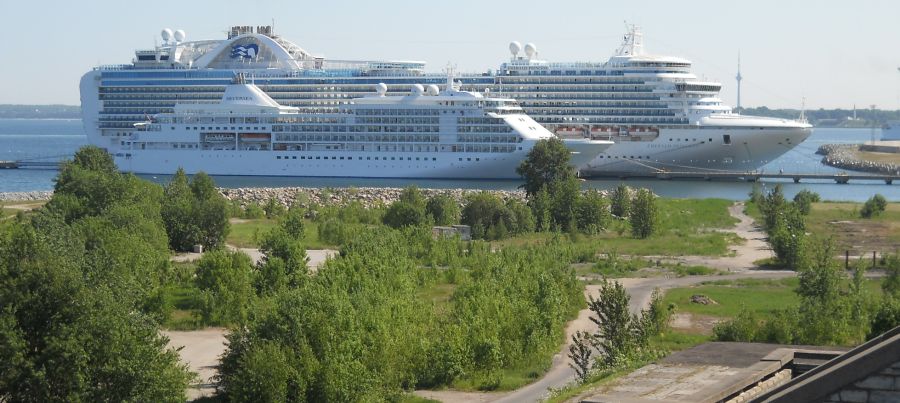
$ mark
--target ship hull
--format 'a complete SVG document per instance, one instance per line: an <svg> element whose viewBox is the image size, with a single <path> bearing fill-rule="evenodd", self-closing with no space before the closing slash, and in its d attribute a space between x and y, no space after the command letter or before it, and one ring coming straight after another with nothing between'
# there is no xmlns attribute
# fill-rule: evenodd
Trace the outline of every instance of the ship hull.
<svg viewBox="0 0 900 403"><path fill-rule="evenodd" d="M611 173L650 173L662 171L676 172L681 171L747 171L756 170L781 156L806 139L811 133L810 128L727 128L701 127L703 128L662 129L658 138L651 141L629 141L619 138L613 146L593 160L582 170L585 175L600 175Z"/></svg>

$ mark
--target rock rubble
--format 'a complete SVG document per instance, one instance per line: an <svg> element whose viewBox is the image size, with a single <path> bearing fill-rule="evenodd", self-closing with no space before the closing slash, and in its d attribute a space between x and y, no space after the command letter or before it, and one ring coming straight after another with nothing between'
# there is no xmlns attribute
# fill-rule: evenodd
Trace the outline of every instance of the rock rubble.
<svg viewBox="0 0 900 403"><path fill-rule="evenodd" d="M900 174L900 165L874 161L870 161L858 158L853 152L857 150L859 146L854 144L824 144L817 149L816 153L824 156L822 160L824 164L838 168L859 171L886 174Z"/></svg>

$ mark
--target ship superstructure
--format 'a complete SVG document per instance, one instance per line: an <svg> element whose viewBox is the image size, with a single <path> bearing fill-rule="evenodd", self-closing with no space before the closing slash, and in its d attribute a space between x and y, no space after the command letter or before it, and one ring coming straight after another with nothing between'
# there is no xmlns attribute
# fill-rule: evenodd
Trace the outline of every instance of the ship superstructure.
<svg viewBox="0 0 900 403"><path fill-rule="evenodd" d="M227 85L220 102L215 104L176 104L172 113L161 113L135 125L136 130L119 138L119 144L111 146L115 162L122 171L149 174L171 174L181 167L191 174L201 171L216 175L400 178L453 178L508 179L517 178L516 169L537 141L553 137L552 133L527 116L514 100L485 97L481 94L460 90L450 77L444 92L435 85L414 84L405 96L387 96L386 84L373 85L370 96L354 99L329 112L309 112L296 107L283 106L239 74L233 84ZM572 150L572 164L584 164L611 145L609 141L575 139L564 142Z"/></svg>
<svg viewBox="0 0 900 403"><path fill-rule="evenodd" d="M697 79L691 71L691 62L681 58L645 54L642 36L638 27L630 27L621 47L607 62L552 63L539 59L536 45L511 43L512 58L497 70L478 74L461 74L456 78L463 90L515 99L529 116L560 137L606 139L616 143L583 168L590 171L618 172L668 170L748 170L758 168L793 148L810 135L810 126L803 122L745 116L735 113L717 97L722 84ZM271 27L233 27L225 40L187 42L183 31L163 31L164 44L151 50L137 51L132 64L98 67L82 77L81 88L84 125L92 143L113 150L134 130L133 124L153 114L173 112L175 104L216 104L234 75L240 73L253 77L254 84L280 105L299 108L304 113L336 113L353 99L369 94L376 84L385 83L387 96L407 94L411 85L443 84L445 75L426 73L424 61L360 61L327 59L310 53L272 32Z"/></svg>

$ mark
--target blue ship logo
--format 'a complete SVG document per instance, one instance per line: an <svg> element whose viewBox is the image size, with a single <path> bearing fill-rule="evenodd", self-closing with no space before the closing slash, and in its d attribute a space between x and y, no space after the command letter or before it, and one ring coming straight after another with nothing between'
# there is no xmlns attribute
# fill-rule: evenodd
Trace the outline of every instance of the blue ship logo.
<svg viewBox="0 0 900 403"><path fill-rule="evenodd" d="M230 57L233 58L241 58L254 59L257 55L259 50L258 45L254 44L248 44L246 45L237 45L233 46Z"/></svg>

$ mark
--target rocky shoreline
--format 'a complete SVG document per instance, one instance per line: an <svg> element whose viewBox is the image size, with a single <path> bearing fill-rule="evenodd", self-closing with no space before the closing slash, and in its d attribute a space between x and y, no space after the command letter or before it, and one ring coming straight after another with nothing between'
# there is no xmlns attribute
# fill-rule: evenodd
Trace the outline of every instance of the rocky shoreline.
<svg viewBox="0 0 900 403"><path fill-rule="evenodd" d="M824 164L838 168L859 171L884 174L900 174L900 166L894 164L864 160L857 157L853 152L858 150L859 146L854 144L824 144L817 149L816 153L824 156L822 160Z"/></svg>
<svg viewBox="0 0 900 403"><path fill-rule="evenodd" d="M354 187L342 188L277 187L264 187L262 188L220 188L219 190L226 199L237 202L242 206L253 204L263 204L273 198L285 206L290 206L297 202L304 207L316 205L345 206L352 202L358 202L367 207L372 207L380 205L387 205L397 200L403 189L399 188ZM0 201L26 202L30 201L47 200L52 196L53 191L32 191L28 192L0 192ZM445 194L461 203L468 195L483 191L475 189L420 189L426 198L441 194ZM506 200L515 199L525 202L525 192L521 190L510 191L506 190L486 190Z"/></svg>
<svg viewBox="0 0 900 403"><path fill-rule="evenodd" d="M243 208L249 204L263 204L273 198L284 206L290 206L296 203L301 207L307 207L311 205L344 206L357 201L367 208L382 205L389 205L398 199L403 189L399 188L351 187L347 188L324 188L286 187L284 188L245 188L219 189L225 198L232 201L237 201ZM483 191L475 189L419 189L426 198L441 194L445 194L460 203L469 195ZM505 200L514 199L525 201L525 192L521 190L512 191L504 190L486 190Z"/></svg>
<svg viewBox="0 0 900 403"><path fill-rule="evenodd" d="M0 192L0 201L25 201L23 202L31 201L48 200L52 195L54 191L29 191L27 192Z"/></svg>

